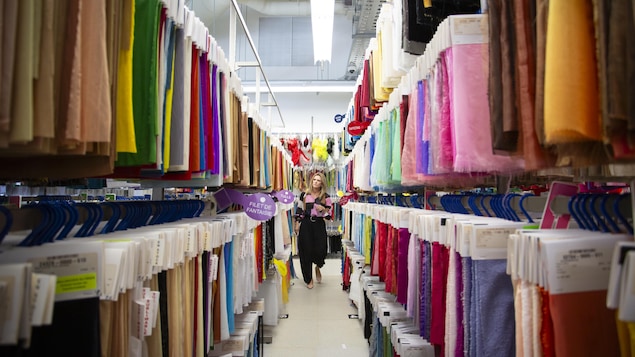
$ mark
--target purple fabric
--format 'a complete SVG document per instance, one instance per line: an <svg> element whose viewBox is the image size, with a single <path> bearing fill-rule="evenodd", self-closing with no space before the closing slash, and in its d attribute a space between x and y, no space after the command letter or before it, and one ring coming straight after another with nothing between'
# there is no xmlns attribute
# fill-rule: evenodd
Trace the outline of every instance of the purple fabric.
<svg viewBox="0 0 635 357"><path fill-rule="evenodd" d="M416 134L416 154L417 158L416 173L426 173L428 165L428 142L423 140L423 135L425 123L425 101L424 103L425 91L423 81L419 80L418 83L417 99Z"/></svg>
<svg viewBox="0 0 635 357"><path fill-rule="evenodd" d="M398 228L398 250L397 283L397 302L403 304L407 304L408 290L408 252L410 236L410 233L407 228Z"/></svg>
<svg viewBox="0 0 635 357"><path fill-rule="evenodd" d="M201 114L200 121L203 127L203 132L201 132L201 144L200 171L206 171L208 156L207 158L208 146L212 144L208 142L209 134L210 130L208 117L209 113L206 107L209 100L205 99L209 96L207 83L209 82L209 69L207 59L207 55L204 51L199 57L199 68L201 80L201 87L200 98Z"/></svg>
<svg viewBox="0 0 635 357"><path fill-rule="evenodd" d="M220 174L220 144L219 140L220 134L219 121L218 94L218 90L217 75L218 69L215 63L212 68L212 83L211 81L212 89L212 128L213 152L213 164L211 172L214 174Z"/></svg>
<svg viewBox="0 0 635 357"><path fill-rule="evenodd" d="M431 302L431 248L429 242L422 240L421 243L421 252L422 256L421 261L421 280L420 321L420 335L429 341L430 335L430 324Z"/></svg>

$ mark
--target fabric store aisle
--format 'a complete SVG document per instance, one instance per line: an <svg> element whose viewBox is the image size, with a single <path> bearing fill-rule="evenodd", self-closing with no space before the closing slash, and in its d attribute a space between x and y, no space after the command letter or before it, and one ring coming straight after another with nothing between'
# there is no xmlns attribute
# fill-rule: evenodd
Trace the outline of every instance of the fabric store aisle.
<svg viewBox="0 0 635 357"><path fill-rule="evenodd" d="M314 289L307 289L301 276L299 259L295 258L293 263L297 278L291 280L292 285L289 292L289 301L286 306L287 319L278 319L278 326L265 326L265 336L272 336L272 344L264 344L264 357L289 357L293 356L314 357L367 357L369 353L368 342L363 336L363 329L361 321L355 318L349 320L349 314L357 314L357 308L353 305L348 297L348 292L342 290L341 259L337 258L327 258L325 266L321 269L322 277L322 284L315 284Z"/></svg>

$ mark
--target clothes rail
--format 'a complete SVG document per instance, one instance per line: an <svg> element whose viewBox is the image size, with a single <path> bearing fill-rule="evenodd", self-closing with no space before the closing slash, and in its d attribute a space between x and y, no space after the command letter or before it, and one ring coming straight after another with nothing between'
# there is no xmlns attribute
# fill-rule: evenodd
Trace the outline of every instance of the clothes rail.
<svg viewBox="0 0 635 357"><path fill-rule="evenodd" d="M205 201L199 200L149 201L112 201L101 203L67 201L63 200L51 201L42 200L37 203L28 204L20 208L4 208L0 212L0 243L8 232L26 231L31 230L31 234L20 244L29 245L65 238L77 225L81 226L75 233L75 237L83 237L144 226L176 221L185 218L199 217L204 211L207 205ZM101 231L96 229L101 225Z"/></svg>

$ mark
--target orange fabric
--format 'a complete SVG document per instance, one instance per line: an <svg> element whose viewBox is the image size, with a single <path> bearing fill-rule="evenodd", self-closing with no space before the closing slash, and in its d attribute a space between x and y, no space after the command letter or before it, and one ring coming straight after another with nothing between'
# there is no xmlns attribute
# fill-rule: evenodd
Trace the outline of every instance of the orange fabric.
<svg viewBox="0 0 635 357"><path fill-rule="evenodd" d="M550 0L546 45L544 121L545 136L547 144L558 144L591 140L602 140L601 132L599 105L599 92L595 51L595 40L592 3L584 0Z"/></svg>
<svg viewBox="0 0 635 357"><path fill-rule="evenodd" d="M602 356L619 356L620 352L614 312L606 308L606 290L599 291L550 295L549 302L554 331L555 355L559 357Z"/></svg>

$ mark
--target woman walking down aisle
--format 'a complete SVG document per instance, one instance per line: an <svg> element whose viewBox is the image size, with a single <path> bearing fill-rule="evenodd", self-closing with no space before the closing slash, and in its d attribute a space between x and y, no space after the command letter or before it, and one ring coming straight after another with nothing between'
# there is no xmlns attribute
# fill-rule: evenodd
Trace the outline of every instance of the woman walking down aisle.
<svg viewBox="0 0 635 357"><path fill-rule="evenodd" d="M364 338L362 320L350 317L357 314L358 310L348 297L349 291L342 291L342 261L340 257L334 259L330 253L325 260L325 265L321 268L322 282L311 290L306 289L296 278L290 289L289 301L285 306L284 314L289 314L287 318L278 320L277 326L265 326L265 336L271 336L271 342L264 345L264 357L369 357L369 341ZM299 266L298 257L293 257L294 266Z"/></svg>
<svg viewBox="0 0 635 357"><path fill-rule="evenodd" d="M311 177L310 184L306 191L301 194L296 215L296 220L294 224L294 230L298 237L298 253L300 260L301 269L304 281L307 285L307 288L312 289L314 285L312 274L312 270L313 264L316 264L316 280L319 284L322 278L320 268L324 265L327 252L327 235L325 219L331 219L332 215L332 203L331 199L327 193L324 185L326 178L323 173L317 172Z"/></svg>

